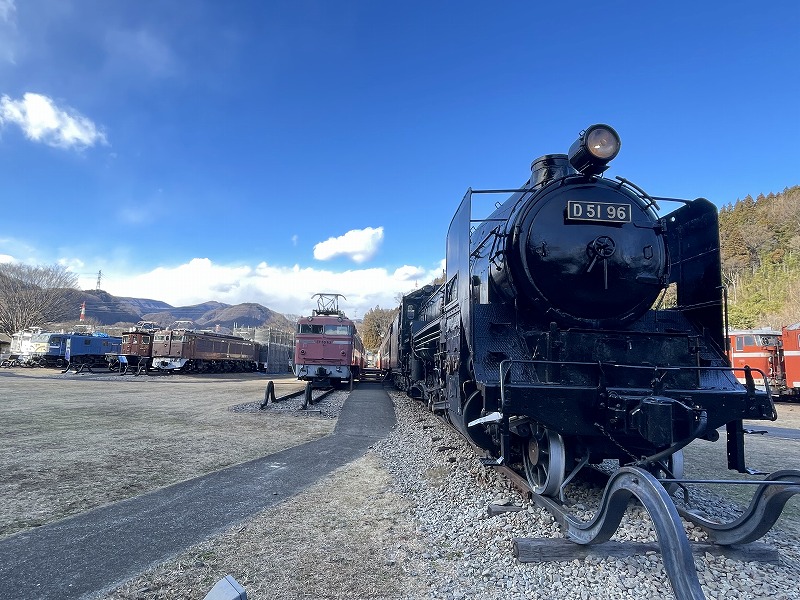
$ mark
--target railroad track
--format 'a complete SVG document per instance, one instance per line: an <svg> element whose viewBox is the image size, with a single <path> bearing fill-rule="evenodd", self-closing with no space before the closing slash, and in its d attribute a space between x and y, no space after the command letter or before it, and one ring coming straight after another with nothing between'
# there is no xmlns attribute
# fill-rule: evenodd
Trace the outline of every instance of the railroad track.
<svg viewBox="0 0 800 600"><path fill-rule="evenodd" d="M654 525L665 571L677 599L705 600L694 561L693 549L680 517L703 529L713 543L704 544L704 550L724 554L741 554L743 545L759 539L769 531L777 521L789 499L800 492L800 470L781 470L768 475L762 480L659 479L644 468L632 466L621 467L612 474L592 469L606 484L592 520L584 521L570 511L566 505L556 498L535 494L525 477L507 465L487 464L508 479L522 494L553 515L566 539L513 538L513 554L521 562L540 562L542 555L557 553L561 560L571 560L586 555L587 548L608 542L619 527L631 499L635 497L648 513ZM665 487L681 489L687 505L689 500L688 486L699 484L732 484L757 486L748 508L737 518L728 522L714 522L703 517L694 510L677 506ZM637 553L637 544L632 542L624 552ZM753 549L751 561L759 554L768 554L762 549ZM436 414L439 420L450 427L449 421L440 414ZM654 548L639 544L642 553ZM477 453L482 450L469 443ZM501 512L504 508L494 507Z"/></svg>
<svg viewBox="0 0 800 600"><path fill-rule="evenodd" d="M280 396L276 396L274 382L270 380L267 385L263 401L260 403L259 408L264 409L270 403L284 401L302 396L303 400L300 409L305 410L309 406L319 402L325 397L335 391L337 391L336 388L322 389L314 388L310 382L303 388Z"/></svg>

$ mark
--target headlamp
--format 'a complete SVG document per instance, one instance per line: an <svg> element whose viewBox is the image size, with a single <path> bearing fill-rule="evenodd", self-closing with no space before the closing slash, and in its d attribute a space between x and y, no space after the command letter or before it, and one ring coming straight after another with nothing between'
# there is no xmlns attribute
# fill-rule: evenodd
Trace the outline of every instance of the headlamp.
<svg viewBox="0 0 800 600"><path fill-rule="evenodd" d="M581 133L578 139L571 145L568 155L570 164L581 173L588 175L598 175L606 170L610 161L617 156L621 145L620 137L615 130L608 125L598 124L589 127Z"/></svg>

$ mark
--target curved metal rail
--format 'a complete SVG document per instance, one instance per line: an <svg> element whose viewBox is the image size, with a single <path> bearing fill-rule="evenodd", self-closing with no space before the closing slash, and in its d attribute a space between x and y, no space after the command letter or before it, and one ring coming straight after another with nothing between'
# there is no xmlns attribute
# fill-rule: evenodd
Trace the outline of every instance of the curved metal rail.
<svg viewBox="0 0 800 600"><path fill-rule="evenodd" d="M640 467L622 467L610 477L598 510L590 521L584 522L567 513L559 503L547 497L533 495L534 500L553 514L567 537L578 544L598 544L609 540L618 528L628 506L630 498L635 496L648 511L655 527L666 572L676 597L682 599L705 599L698 577L689 541L676 507L660 482L650 473Z"/></svg>
<svg viewBox="0 0 800 600"><path fill-rule="evenodd" d="M305 387L299 390L277 397L275 394L274 381L269 381L266 388L264 398L258 407L263 410L270 403L283 401L300 396L306 396L307 392ZM325 397L336 390L336 388L330 388L315 396L311 402L306 398L301 409L307 408L307 405L317 403Z"/></svg>
<svg viewBox="0 0 800 600"><path fill-rule="evenodd" d="M764 482L784 482L785 486L778 483L764 483L759 485L746 511L736 520L726 523L717 523L710 521L687 509L681 508L677 509L681 516L704 530L715 543L722 545L732 545L749 543L760 538L768 532L778 520L787 501L796 494L800 494L800 470L780 470L765 477Z"/></svg>

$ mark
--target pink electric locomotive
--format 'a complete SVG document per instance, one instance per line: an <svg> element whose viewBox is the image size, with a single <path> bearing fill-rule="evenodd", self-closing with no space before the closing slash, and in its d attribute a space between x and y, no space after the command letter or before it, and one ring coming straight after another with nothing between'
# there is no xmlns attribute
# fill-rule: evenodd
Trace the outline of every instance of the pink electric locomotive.
<svg viewBox="0 0 800 600"><path fill-rule="evenodd" d="M363 344L356 330L355 324L338 309L338 298L343 296L339 294L320 294L312 296L317 298L318 308L312 311L312 315L299 318L296 329L294 367L297 378L311 382L314 387L340 386L344 381L350 383L359 377L365 365L365 356Z"/></svg>

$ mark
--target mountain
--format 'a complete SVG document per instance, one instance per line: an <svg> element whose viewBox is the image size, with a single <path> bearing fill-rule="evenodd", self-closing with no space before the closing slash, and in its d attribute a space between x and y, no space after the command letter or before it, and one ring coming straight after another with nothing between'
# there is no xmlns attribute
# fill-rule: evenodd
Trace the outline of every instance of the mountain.
<svg viewBox="0 0 800 600"><path fill-rule="evenodd" d="M281 314L256 303L245 303L237 305L230 305L214 301L183 307L174 307L167 303L151 299L113 296L102 290L87 290L80 292L75 311L75 318L77 322L81 309L81 304L85 305L85 318L106 326L121 323L133 324L139 321L152 321L166 327L179 320L192 321L197 328L211 329L218 325L228 329L236 327L256 327L265 326L287 331L294 331L294 323Z"/></svg>

